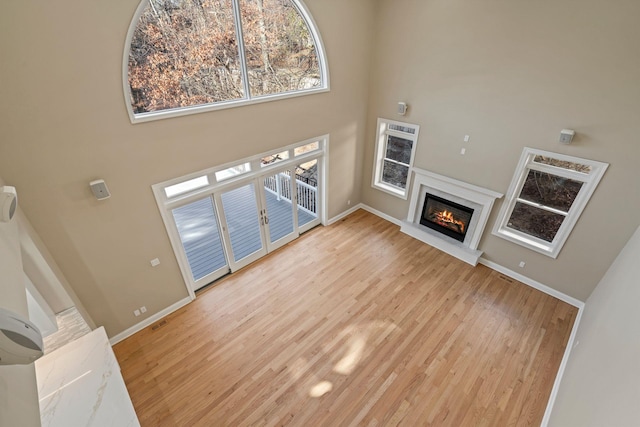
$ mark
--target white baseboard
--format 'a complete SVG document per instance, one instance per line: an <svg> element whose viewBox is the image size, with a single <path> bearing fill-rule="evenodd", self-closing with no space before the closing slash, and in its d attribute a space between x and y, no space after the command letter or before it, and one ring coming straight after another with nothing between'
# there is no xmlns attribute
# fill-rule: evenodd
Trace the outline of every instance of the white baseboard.
<svg viewBox="0 0 640 427"><path fill-rule="evenodd" d="M480 257L479 263L506 275L546 294L554 297L571 305L580 309L584 308L584 302L572 297L534 280L514 271L506 268L498 264Z"/></svg>
<svg viewBox="0 0 640 427"><path fill-rule="evenodd" d="M191 297L187 297L158 312L120 333L109 339L109 341L112 346L136 333L173 312L186 305L192 301Z"/></svg>
<svg viewBox="0 0 640 427"><path fill-rule="evenodd" d="M574 348L577 334L585 306L584 302L572 297L514 271L481 257L479 263L540 291L578 308L578 312L560 365L547 404L542 422L540 427L547 427L550 419L554 404L558 394L562 378L570 357L571 350ZM362 204L357 206L372 213L395 224L402 225L400 221L366 205Z"/></svg>
<svg viewBox="0 0 640 427"><path fill-rule="evenodd" d="M326 225L331 225L347 216L361 208L363 208L363 204L358 204L330 219Z"/></svg>
<svg viewBox="0 0 640 427"><path fill-rule="evenodd" d="M547 427L549 422L550 418L559 390L562 378L570 357L570 353L575 346L575 341L584 309L584 303L582 307L578 307L578 313L575 320L561 363L558 370L546 408L543 419L541 423L541 427Z"/></svg>
<svg viewBox="0 0 640 427"><path fill-rule="evenodd" d="M365 210L394 224L398 226L403 226L402 221L384 213L367 205L360 203L359 207Z"/></svg>
<svg viewBox="0 0 640 427"><path fill-rule="evenodd" d="M502 273L529 286L578 308L578 312L560 365L547 404L543 419L541 423L541 427L547 427L566 367L567 366L571 351L573 349L581 318L585 307L585 303L527 277L481 257L480 263L492 269Z"/></svg>
<svg viewBox="0 0 640 427"><path fill-rule="evenodd" d="M392 223L398 226L402 226L402 221L384 213L365 204L360 203L332 218L328 221L327 225L330 225L344 218L359 209L362 209L371 213Z"/></svg>
<svg viewBox="0 0 640 427"><path fill-rule="evenodd" d="M578 312L557 374L541 425L541 427L547 427L564 372L566 368L575 340L585 305L585 303L523 275L484 258L480 258L479 263L484 265L505 275L578 308ZM114 345L191 302L191 297L187 297L170 306L113 337L108 341ZM401 226L403 222L367 205L361 203L328 220L327 226L335 223L359 209L363 209L392 223Z"/></svg>

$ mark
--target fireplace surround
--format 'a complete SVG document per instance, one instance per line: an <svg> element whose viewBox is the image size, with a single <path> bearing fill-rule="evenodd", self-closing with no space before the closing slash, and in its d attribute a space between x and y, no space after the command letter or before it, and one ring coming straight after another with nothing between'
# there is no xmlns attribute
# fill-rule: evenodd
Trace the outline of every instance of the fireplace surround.
<svg viewBox="0 0 640 427"><path fill-rule="evenodd" d="M504 194L418 168L414 168L411 197L407 218L401 226L401 231L464 261L475 266L483 252L478 249L479 242L486 225L495 200L501 198Z"/></svg>
<svg viewBox="0 0 640 427"><path fill-rule="evenodd" d="M428 193L426 193L420 220L420 224L439 232L459 241L463 242L469 227L470 221L473 215L474 209Z"/></svg>

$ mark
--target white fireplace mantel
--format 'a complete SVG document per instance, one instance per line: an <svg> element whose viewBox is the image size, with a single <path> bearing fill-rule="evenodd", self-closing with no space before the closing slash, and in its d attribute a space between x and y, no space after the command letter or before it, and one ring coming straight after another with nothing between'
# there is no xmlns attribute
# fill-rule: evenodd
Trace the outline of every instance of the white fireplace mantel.
<svg viewBox="0 0 640 427"><path fill-rule="evenodd" d="M407 218L401 226L401 231L464 261L475 266L483 252L477 249L495 200L501 198L504 194L418 168L414 168L412 192ZM471 225L463 243L426 227L420 224L420 217L422 213L422 206L427 192L436 193L464 205L474 208L474 212Z"/></svg>

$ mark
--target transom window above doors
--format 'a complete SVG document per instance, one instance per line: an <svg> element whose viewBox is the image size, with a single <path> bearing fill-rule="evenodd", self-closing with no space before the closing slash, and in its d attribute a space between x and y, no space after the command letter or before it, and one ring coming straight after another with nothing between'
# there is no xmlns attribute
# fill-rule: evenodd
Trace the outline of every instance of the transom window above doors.
<svg viewBox="0 0 640 427"><path fill-rule="evenodd" d="M123 65L123 82L127 106L132 122L145 121L201 112L328 90L328 70L321 40L310 14L300 0L142 0L132 20L126 42Z"/></svg>
<svg viewBox="0 0 640 427"><path fill-rule="evenodd" d="M240 179L259 175L264 171L289 164L298 163L306 158L313 158L324 155L328 136L319 138L309 140L270 152L261 154L192 174L154 185L153 187L163 204L168 203L181 198L208 192L230 182L234 182Z"/></svg>

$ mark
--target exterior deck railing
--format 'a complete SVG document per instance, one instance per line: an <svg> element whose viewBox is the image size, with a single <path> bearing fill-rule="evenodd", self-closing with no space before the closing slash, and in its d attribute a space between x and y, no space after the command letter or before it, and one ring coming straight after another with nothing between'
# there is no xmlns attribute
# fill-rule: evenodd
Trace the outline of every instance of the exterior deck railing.
<svg viewBox="0 0 640 427"><path fill-rule="evenodd" d="M297 196L297 203L300 208L305 210L310 213L316 215L317 213L317 188L302 181L296 178ZM291 201L291 178L288 172L282 172L275 175L265 178L264 182L265 188L275 194L279 199L282 197L290 201Z"/></svg>

